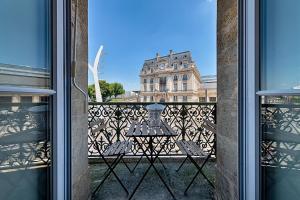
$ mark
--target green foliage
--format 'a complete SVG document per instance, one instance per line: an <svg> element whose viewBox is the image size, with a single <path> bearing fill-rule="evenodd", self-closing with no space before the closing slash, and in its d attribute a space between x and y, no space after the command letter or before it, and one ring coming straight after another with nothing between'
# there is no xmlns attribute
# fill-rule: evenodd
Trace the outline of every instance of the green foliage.
<svg viewBox="0 0 300 200"><path fill-rule="evenodd" d="M96 98L95 95L95 90L94 83L93 85L89 85L88 88L88 94L92 102L93 101L94 102Z"/></svg>
<svg viewBox="0 0 300 200"><path fill-rule="evenodd" d="M120 83L115 82L110 84L104 80L99 80L100 87L102 96L104 102L109 100L111 96L113 96L115 97L121 94L124 94L125 92L124 88L123 90L123 85ZM88 86L88 94L92 102L96 100L95 92L95 88L94 84Z"/></svg>
<svg viewBox="0 0 300 200"><path fill-rule="evenodd" d="M117 96L125 93L125 90L123 89L123 85L119 83L115 82L110 84L110 88L112 95L116 98Z"/></svg>

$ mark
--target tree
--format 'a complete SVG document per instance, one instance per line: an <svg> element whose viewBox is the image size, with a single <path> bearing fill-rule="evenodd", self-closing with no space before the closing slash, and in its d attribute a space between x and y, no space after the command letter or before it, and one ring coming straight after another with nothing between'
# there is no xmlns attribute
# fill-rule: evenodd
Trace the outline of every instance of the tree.
<svg viewBox="0 0 300 200"><path fill-rule="evenodd" d="M113 95L112 94L110 87L110 84L108 83L104 80L100 80L99 82L102 96L104 102Z"/></svg>
<svg viewBox="0 0 300 200"><path fill-rule="evenodd" d="M110 89L110 84L108 83L104 80L99 80L100 87L101 91L102 99L103 97L103 102L107 101L112 95L112 93ZM96 100L95 89L95 85L93 84L88 86L88 94L91 100L91 101L95 101Z"/></svg>
<svg viewBox="0 0 300 200"><path fill-rule="evenodd" d="M124 91L123 86L121 83L113 82L115 83L111 83L110 86L110 90L112 95L116 98L117 96L125 93L125 89Z"/></svg>
<svg viewBox="0 0 300 200"><path fill-rule="evenodd" d="M104 102L110 99L111 96L113 96L116 98L117 96L125 93L125 90L123 89L123 85L120 83L115 82L110 84L104 80L99 80L100 87L101 91L102 99L103 97L103 102ZM95 89L94 83L93 85L88 85L88 94L91 100L94 101L96 100Z"/></svg>
<svg viewBox="0 0 300 200"><path fill-rule="evenodd" d="M95 101L96 97L95 92L95 88L94 83L93 85L89 85L88 88L88 94L91 100L91 101Z"/></svg>

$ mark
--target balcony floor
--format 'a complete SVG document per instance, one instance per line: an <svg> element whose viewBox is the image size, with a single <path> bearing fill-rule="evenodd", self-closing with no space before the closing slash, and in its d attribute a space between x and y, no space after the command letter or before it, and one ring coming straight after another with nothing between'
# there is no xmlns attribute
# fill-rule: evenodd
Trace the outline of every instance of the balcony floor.
<svg viewBox="0 0 300 200"><path fill-rule="evenodd" d="M190 162L186 162L178 173L176 171L181 162L179 161L163 161L168 170L164 169L161 164L157 163L156 166L168 184L172 189L177 199L182 200L204 200L213 199L214 190L203 177L202 175L199 175L190 189L187 196L183 195L184 190L196 172L196 168ZM171 195L168 192L153 169L151 169L145 178L140 187L134 195L133 199L138 200L165 200L172 199ZM97 199L106 200L124 200L128 199L125 192L116 180L112 174L97 192ZM145 171L149 164L145 162L139 164L134 173L131 175L122 162L116 168L116 172L130 192L131 192ZM89 164L90 173L92 184L92 191L100 183L101 177L107 168L103 163ZM206 164L204 171L211 180L215 180L215 162L211 161ZM127 164L133 169L134 163Z"/></svg>

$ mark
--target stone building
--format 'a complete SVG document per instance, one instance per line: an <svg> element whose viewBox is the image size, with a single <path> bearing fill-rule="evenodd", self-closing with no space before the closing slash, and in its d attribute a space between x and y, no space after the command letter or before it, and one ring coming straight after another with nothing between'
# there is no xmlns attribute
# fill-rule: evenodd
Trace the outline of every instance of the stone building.
<svg viewBox="0 0 300 200"><path fill-rule="evenodd" d="M207 75L205 76L201 76L201 86L199 89L199 102L216 102L217 100L217 79L216 75Z"/></svg>
<svg viewBox="0 0 300 200"><path fill-rule="evenodd" d="M141 95L140 93L141 101L146 102L150 102L154 101L159 102L192 102L199 101L199 89L201 86L201 81L200 74L197 68L196 64L192 59L191 52L187 51L186 52L174 53L171 49L169 55L165 56L156 55L156 58L145 60L143 67L140 73Z"/></svg>

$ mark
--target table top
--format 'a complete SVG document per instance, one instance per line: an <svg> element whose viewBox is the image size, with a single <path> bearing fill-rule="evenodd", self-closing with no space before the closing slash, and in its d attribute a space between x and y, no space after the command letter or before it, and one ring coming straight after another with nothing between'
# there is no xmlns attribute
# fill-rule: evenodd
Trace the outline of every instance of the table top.
<svg viewBox="0 0 300 200"><path fill-rule="evenodd" d="M146 121L142 123L140 122L133 122L130 127L126 135L128 137L161 137L176 136L178 135L166 122L162 121L162 123L160 127L149 127Z"/></svg>

